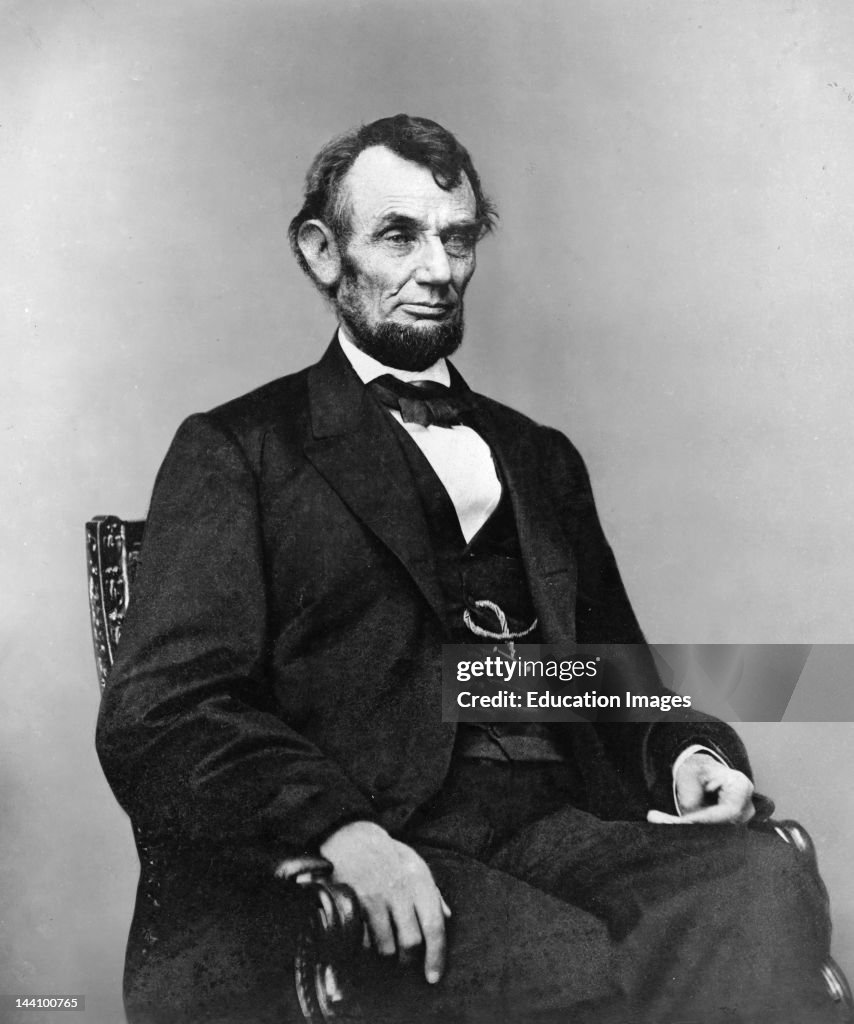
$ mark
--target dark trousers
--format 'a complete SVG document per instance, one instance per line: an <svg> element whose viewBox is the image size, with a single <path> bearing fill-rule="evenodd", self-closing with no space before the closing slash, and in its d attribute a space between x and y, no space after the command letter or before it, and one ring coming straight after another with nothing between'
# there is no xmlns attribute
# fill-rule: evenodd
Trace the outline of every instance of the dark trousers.
<svg viewBox="0 0 854 1024"><path fill-rule="evenodd" d="M416 965L404 967L366 955L362 999L368 1020L398 1024L426 1021L531 1024L560 1021L569 1024L759 1024L823 1024L841 1020L821 980L821 964L830 944L825 891L815 871L772 831L738 826L666 826L637 822L605 822L579 809L579 787L569 768L560 764L528 764L460 759L442 793L405 838L425 857L454 915L448 924L448 970L438 986L428 986Z"/></svg>

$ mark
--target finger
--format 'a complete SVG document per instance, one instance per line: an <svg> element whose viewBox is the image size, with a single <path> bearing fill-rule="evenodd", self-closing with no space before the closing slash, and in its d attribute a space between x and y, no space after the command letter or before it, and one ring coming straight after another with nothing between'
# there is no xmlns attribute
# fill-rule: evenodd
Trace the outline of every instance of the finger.
<svg viewBox="0 0 854 1024"><path fill-rule="evenodd" d="M442 909L444 915L449 918L452 916L452 912L450 908L447 904L443 897L440 896Z"/></svg>
<svg viewBox="0 0 854 1024"><path fill-rule="evenodd" d="M724 778L722 784L717 790L718 805L728 808L730 812L730 820L739 823L748 822L755 812L752 802L754 788L752 783L747 776L740 772L730 771L728 775Z"/></svg>
<svg viewBox="0 0 854 1024"><path fill-rule="evenodd" d="M367 909L368 924L376 951L383 956L392 956L396 950L396 944L393 927L387 909L383 907L374 911Z"/></svg>
<svg viewBox="0 0 854 1024"><path fill-rule="evenodd" d="M679 816L656 810L650 810L647 814L647 821L656 824L673 824L677 825L683 823L684 818Z"/></svg>
<svg viewBox="0 0 854 1024"><path fill-rule="evenodd" d="M705 792L703 783L699 777L686 771L681 771L677 777L676 794L679 807L684 811L690 811L698 809L704 805Z"/></svg>
<svg viewBox="0 0 854 1024"><path fill-rule="evenodd" d="M738 812L731 806L724 802L709 806L684 814L679 821L684 824L733 824L738 822Z"/></svg>
<svg viewBox="0 0 854 1024"><path fill-rule="evenodd" d="M445 925L443 908L444 902L440 896L437 901L434 894L415 905L425 948L424 968L426 981L433 985L440 980L445 968L446 948Z"/></svg>
<svg viewBox="0 0 854 1024"><path fill-rule="evenodd" d="M422 933L419 921L414 909L411 905L401 912L394 913L393 919L397 938L398 960L403 964L411 962L414 957L414 951L422 945Z"/></svg>
<svg viewBox="0 0 854 1024"><path fill-rule="evenodd" d="M752 798L754 790L753 785L745 776L733 786L731 793L726 790L722 790L722 801L732 808L732 820L740 824L744 824L750 821L755 815L755 809Z"/></svg>
<svg viewBox="0 0 854 1024"><path fill-rule="evenodd" d="M363 929L362 942L363 948L368 949L371 947L371 935L367 923L363 924Z"/></svg>

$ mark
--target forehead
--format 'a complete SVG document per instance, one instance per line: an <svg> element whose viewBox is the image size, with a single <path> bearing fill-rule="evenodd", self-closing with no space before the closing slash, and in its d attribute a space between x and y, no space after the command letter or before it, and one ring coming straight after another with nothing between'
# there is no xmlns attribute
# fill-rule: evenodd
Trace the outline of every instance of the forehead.
<svg viewBox="0 0 854 1024"><path fill-rule="evenodd" d="M450 222L474 219L476 206L473 190L465 174L456 187L446 191L437 184L428 168L404 159L382 146L373 146L359 154L344 179L344 185L354 227L368 227L393 214L405 215L432 225L440 225Z"/></svg>

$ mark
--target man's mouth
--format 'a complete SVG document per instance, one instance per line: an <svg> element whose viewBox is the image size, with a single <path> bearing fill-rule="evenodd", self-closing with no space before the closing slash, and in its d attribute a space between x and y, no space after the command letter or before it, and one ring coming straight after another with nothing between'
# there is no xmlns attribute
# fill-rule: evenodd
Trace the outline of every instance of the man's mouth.
<svg viewBox="0 0 854 1024"><path fill-rule="evenodd" d="M412 316L431 319L442 319L448 316L452 312L454 308L452 304L444 303L435 304L429 303L405 303L400 307L403 311Z"/></svg>

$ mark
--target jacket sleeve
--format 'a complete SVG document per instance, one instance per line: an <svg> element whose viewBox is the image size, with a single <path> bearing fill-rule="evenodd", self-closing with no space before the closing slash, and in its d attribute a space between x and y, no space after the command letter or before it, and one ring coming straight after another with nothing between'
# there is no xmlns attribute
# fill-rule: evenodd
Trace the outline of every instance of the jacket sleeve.
<svg viewBox="0 0 854 1024"><path fill-rule="evenodd" d="M256 473L236 438L209 416L195 416L182 424L158 476L145 531L141 560L117 654L102 703L96 742L103 768L120 803L147 834L171 841L254 845L276 856L310 849L345 821L375 817L370 801L339 766L276 714L268 674L267 601Z"/></svg>
<svg viewBox="0 0 854 1024"><path fill-rule="evenodd" d="M553 432L561 453L551 461L559 469L553 481L558 491L578 567L576 618L576 636L578 643L632 645L626 656L632 660L635 692L666 692L626 592L613 553L600 524L586 467L579 453L563 435ZM713 749L727 764L753 778L744 744L730 726L708 715L676 710L663 713L657 722L600 722L596 727L604 758L614 767L630 801L640 810L641 804L674 812L672 766L681 751L696 743ZM765 797L757 797L757 811L765 817L774 806Z"/></svg>

